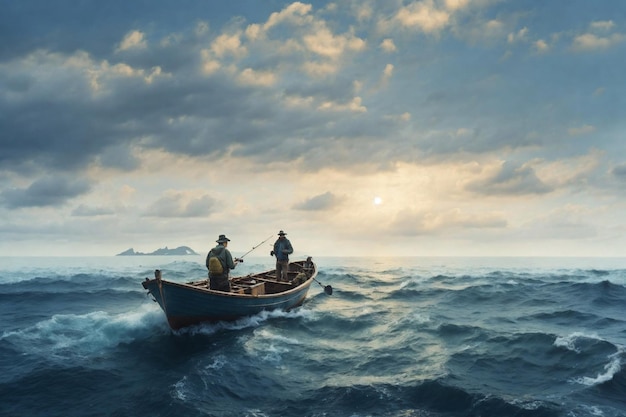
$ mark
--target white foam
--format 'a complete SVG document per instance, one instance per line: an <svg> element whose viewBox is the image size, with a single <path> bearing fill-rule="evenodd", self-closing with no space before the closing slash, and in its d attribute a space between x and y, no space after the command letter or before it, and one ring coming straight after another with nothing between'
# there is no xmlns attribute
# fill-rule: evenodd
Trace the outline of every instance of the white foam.
<svg viewBox="0 0 626 417"><path fill-rule="evenodd" d="M267 417L267 416L263 411L256 409L248 409L250 410L246 410L246 415L245 413L244 417Z"/></svg>
<svg viewBox="0 0 626 417"><path fill-rule="evenodd" d="M149 304L142 304L137 310L117 314L113 314L101 311L96 311L80 315L74 314L57 314L32 326L22 329L4 333L0 336L0 340L8 340L26 354L39 355L58 360L73 359L77 357L88 357L102 354L108 349L116 346L121 343L127 343L135 340L143 334L148 335L154 332L154 327L164 322L161 310Z"/></svg>
<svg viewBox="0 0 626 417"><path fill-rule="evenodd" d="M541 405L542 407L544 402L536 400L515 399L510 403L516 406L525 410L529 410L532 411L540 409Z"/></svg>
<svg viewBox="0 0 626 417"><path fill-rule="evenodd" d="M265 362L269 362L277 365L282 363L282 358L284 354L290 352L289 348L283 345L270 344L263 347L256 354ZM262 353L262 356L257 354Z"/></svg>
<svg viewBox="0 0 626 417"><path fill-rule="evenodd" d="M175 383L172 387L173 391L172 396L177 399L184 401L187 399L186 391L187 391L186 383L187 381L187 377L183 375L183 378Z"/></svg>
<svg viewBox="0 0 626 417"><path fill-rule="evenodd" d="M610 381L621 369L621 355L622 351L621 350L609 356L609 362L604 367L604 373L600 373L594 377L583 377L575 378L573 381L580 384L588 386L592 386L601 384Z"/></svg>
<svg viewBox="0 0 626 417"><path fill-rule="evenodd" d="M580 332L575 332L567 336L561 337L560 336L556 338L553 344L557 347L563 347L571 351L578 353L580 353L580 349L576 345L577 341L581 339L589 339L601 341L605 341L596 334L591 334Z"/></svg>
<svg viewBox="0 0 626 417"><path fill-rule="evenodd" d="M271 342L276 342L293 345L301 345L300 341L294 338L284 336L284 335L274 333L265 328L259 328L254 333L255 337L257 337L262 340L265 340Z"/></svg>
<svg viewBox="0 0 626 417"><path fill-rule="evenodd" d="M226 356L222 355L218 355L214 357L213 358L213 363L210 364L206 366L206 369L216 370L220 370L221 369L226 365L227 361L227 360Z"/></svg>
<svg viewBox="0 0 626 417"><path fill-rule="evenodd" d="M603 411L597 406L593 406L581 405L580 407L591 415L600 417L604 415Z"/></svg>
<svg viewBox="0 0 626 417"><path fill-rule="evenodd" d="M267 321L274 318L288 318L292 319L299 318L311 319L315 317L314 313L310 310L301 307L288 312L280 310L268 311L264 311L252 316L248 316L232 322L205 323L180 329L174 332L174 334L183 335L183 334L196 335L211 335L222 330L240 330L248 328L256 328L261 326Z"/></svg>

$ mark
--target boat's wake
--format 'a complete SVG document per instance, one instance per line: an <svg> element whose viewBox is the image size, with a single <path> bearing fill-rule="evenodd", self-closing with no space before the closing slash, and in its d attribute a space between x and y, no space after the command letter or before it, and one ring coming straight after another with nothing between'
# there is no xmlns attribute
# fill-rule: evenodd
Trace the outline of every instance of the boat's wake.
<svg viewBox="0 0 626 417"><path fill-rule="evenodd" d="M202 323L197 325L189 326L172 332L177 335L211 335L223 331L236 331L249 328L256 328L261 326L269 320L278 319L310 319L314 317L315 312L301 307L288 311L279 310L267 311L263 311L257 314L239 319L235 321L222 321L214 323Z"/></svg>

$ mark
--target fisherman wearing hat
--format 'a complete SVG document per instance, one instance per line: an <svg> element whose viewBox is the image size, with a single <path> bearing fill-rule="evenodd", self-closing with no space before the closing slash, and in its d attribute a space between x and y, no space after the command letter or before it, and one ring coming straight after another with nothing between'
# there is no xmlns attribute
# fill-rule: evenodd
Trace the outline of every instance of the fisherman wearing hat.
<svg viewBox="0 0 626 417"><path fill-rule="evenodd" d="M288 281L289 258L289 254L293 254L293 249L291 243L286 237L286 233L281 229L278 234L278 238L274 244L274 249L270 252L270 256L276 256L276 276L277 280L282 281Z"/></svg>
<svg viewBox="0 0 626 417"><path fill-rule="evenodd" d="M228 243L230 240L225 235L221 234L216 242L219 244L209 251L206 260L206 265L209 272L209 289L230 292L229 270L234 269L237 263L243 261L236 258L234 262L230 252L227 248Z"/></svg>

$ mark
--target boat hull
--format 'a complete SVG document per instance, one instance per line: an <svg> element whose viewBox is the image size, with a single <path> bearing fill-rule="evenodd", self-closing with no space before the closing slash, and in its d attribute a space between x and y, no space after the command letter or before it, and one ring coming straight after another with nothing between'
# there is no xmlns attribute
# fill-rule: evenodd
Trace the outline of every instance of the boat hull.
<svg viewBox="0 0 626 417"><path fill-rule="evenodd" d="M314 279L317 271L313 263L305 281L298 284L290 285L270 279L264 279L264 284L269 288L285 287L284 290L276 289L269 294L251 294L219 291L208 289L205 280L196 282L184 283L178 283L160 279L160 270L156 278L142 282L143 286L160 306L163 310L171 328L175 330L188 326L206 322L231 321L247 316L255 315L263 311L282 310L289 310L302 304ZM271 276L272 270L261 274L247 276L248 280L259 281L259 276Z"/></svg>

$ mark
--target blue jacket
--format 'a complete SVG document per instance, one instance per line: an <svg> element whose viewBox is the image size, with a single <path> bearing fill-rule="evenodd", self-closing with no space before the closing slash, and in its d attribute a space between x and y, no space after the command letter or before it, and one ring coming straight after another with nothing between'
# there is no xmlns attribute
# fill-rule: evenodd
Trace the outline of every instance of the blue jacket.
<svg viewBox="0 0 626 417"><path fill-rule="evenodd" d="M274 254L276 257L277 261L288 261L289 257L288 255L293 253L293 248L290 242L287 238L278 238L274 245Z"/></svg>

